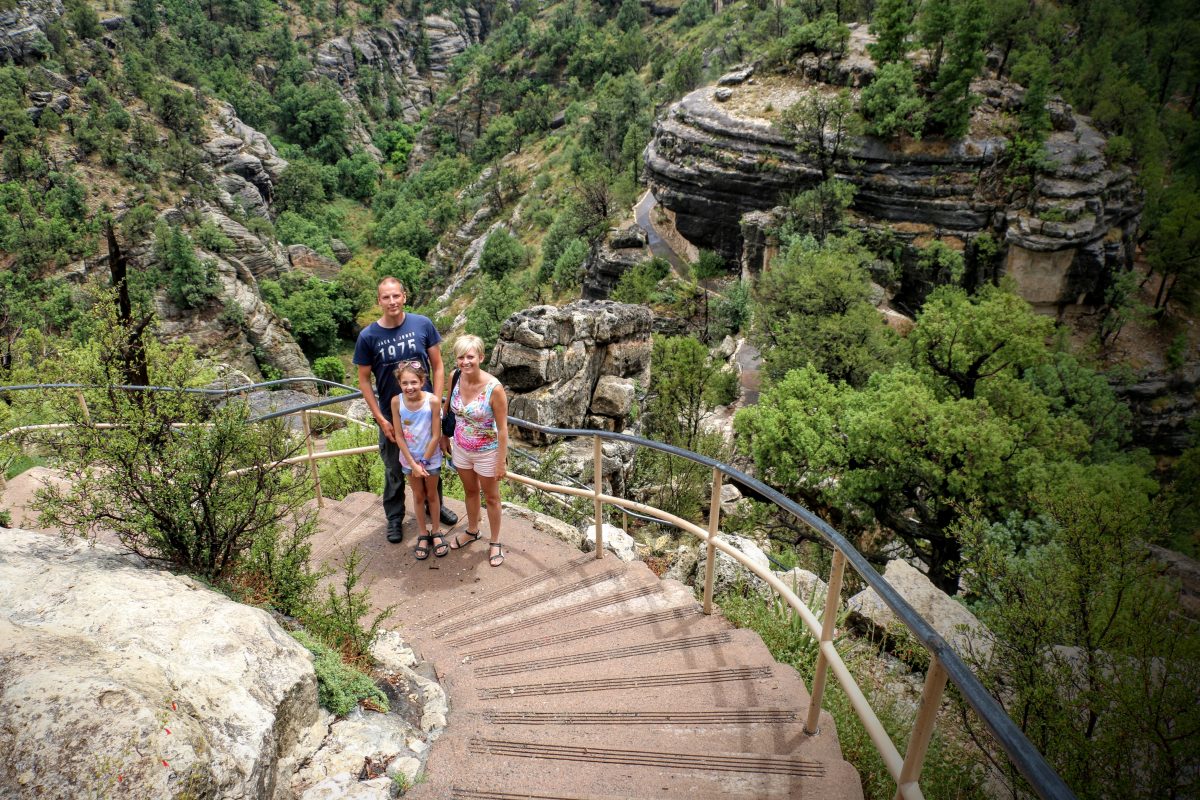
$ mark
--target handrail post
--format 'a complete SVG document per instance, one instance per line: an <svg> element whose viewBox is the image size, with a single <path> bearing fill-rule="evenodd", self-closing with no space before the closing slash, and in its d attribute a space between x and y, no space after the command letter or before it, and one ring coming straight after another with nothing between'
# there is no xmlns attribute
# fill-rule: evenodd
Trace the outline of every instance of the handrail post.
<svg viewBox="0 0 1200 800"><path fill-rule="evenodd" d="M603 493L602 450L602 441L599 435L593 435L594 479L594 513L596 540L596 560L602 559L604 547L602 526L603 522L603 503L601 498Z"/></svg>
<svg viewBox="0 0 1200 800"><path fill-rule="evenodd" d="M312 440L309 412L306 410L302 412L302 419L306 442L310 469L314 483L315 492L318 508L324 507L318 467L314 458L314 450Z"/></svg>
<svg viewBox="0 0 1200 800"><path fill-rule="evenodd" d="M821 642L832 642L834 628L840 604L840 595L846 561L845 555L839 550L835 550L832 561L822 624ZM819 733L819 719L828 669L828 661L822 648L818 648L818 656L814 672L808 715L803 731L811 736Z"/></svg>
<svg viewBox="0 0 1200 800"><path fill-rule="evenodd" d="M705 614L711 614L716 553L714 539L719 530L720 510L720 495L723 476L719 469L714 467L710 500L708 535L706 543L706 561L704 587L703 610Z"/></svg>
<svg viewBox="0 0 1200 800"><path fill-rule="evenodd" d="M90 412L86 400L82 391L77 391L76 396L79 404L82 410L84 420L86 424L90 425L92 421L90 416Z"/></svg>
<svg viewBox="0 0 1200 800"><path fill-rule="evenodd" d="M895 796L896 800L909 797L909 789L918 789L911 796L920 796L919 781L928 747L936 722L937 714L948 676L947 672L937 657L931 653L929 666L916 719L910 737Z"/></svg>

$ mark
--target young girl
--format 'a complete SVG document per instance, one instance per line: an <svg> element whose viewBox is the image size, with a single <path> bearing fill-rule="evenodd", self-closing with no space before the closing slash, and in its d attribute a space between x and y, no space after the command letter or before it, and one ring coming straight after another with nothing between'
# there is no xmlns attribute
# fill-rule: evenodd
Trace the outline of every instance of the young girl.
<svg viewBox="0 0 1200 800"><path fill-rule="evenodd" d="M436 395L424 391L426 372L420 361L403 362L395 371L401 392L392 402L392 422L404 475L410 478L416 518L420 532L413 552L418 561L428 558L431 546L436 557L444 557L449 549L440 530L440 503L437 491L438 476L442 463L440 444L441 401ZM432 530L426 528L426 501L428 505L429 518L433 521Z"/></svg>

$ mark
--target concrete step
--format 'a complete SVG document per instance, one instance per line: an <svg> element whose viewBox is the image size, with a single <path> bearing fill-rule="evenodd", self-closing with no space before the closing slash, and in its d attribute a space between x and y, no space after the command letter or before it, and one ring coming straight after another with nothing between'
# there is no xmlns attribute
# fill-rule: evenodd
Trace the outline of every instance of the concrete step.
<svg viewBox="0 0 1200 800"><path fill-rule="evenodd" d="M449 726L433 744L423 781L407 793L412 798L603 800L650 798L860 798L861 788L855 772L842 759L831 721L824 715L821 736L802 732L809 693L793 668L777 664L755 633L732 628L719 614L703 616L691 590L673 581L661 581L640 562L625 564L610 555L601 560L536 531L524 520L505 517L500 531L507 558L500 568L489 567L486 525L483 539L439 559L415 560L410 539L398 546L385 543L383 515L377 497L352 495L322 512L322 550L335 565L357 546L374 607L396 606L391 623L436 671L450 698ZM465 518L461 504L450 506Z"/></svg>

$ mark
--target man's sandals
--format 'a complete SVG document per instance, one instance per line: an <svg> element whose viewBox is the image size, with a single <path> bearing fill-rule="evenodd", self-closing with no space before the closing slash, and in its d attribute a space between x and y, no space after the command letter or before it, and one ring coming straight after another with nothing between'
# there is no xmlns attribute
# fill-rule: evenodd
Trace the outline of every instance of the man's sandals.
<svg viewBox="0 0 1200 800"><path fill-rule="evenodd" d="M430 535L423 535L418 537L416 545L414 549L414 555L417 560L424 560L428 558L431 546L436 557L440 558L446 555L448 551L448 547L443 536L440 532Z"/></svg>

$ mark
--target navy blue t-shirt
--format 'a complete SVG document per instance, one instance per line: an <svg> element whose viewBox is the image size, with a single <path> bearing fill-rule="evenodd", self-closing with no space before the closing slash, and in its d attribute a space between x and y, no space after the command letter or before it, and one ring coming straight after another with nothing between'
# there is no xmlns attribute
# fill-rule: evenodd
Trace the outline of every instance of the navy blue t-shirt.
<svg viewBox="0 0 1200 800"><path fill-rule="evenodd" d="M441 337L430 319L422 315L406 313L401 325L394 328L382 327L377 320L361 331L357 341L353 361L355 365L372 367L376 391L383 416L390 419L392 399L401 392L394 371L400 363L406 361L420 361L428 375L430 368L428 349L439 344ZM430 375L426 380L425 391L432 391L432 383Z"/></svg>

